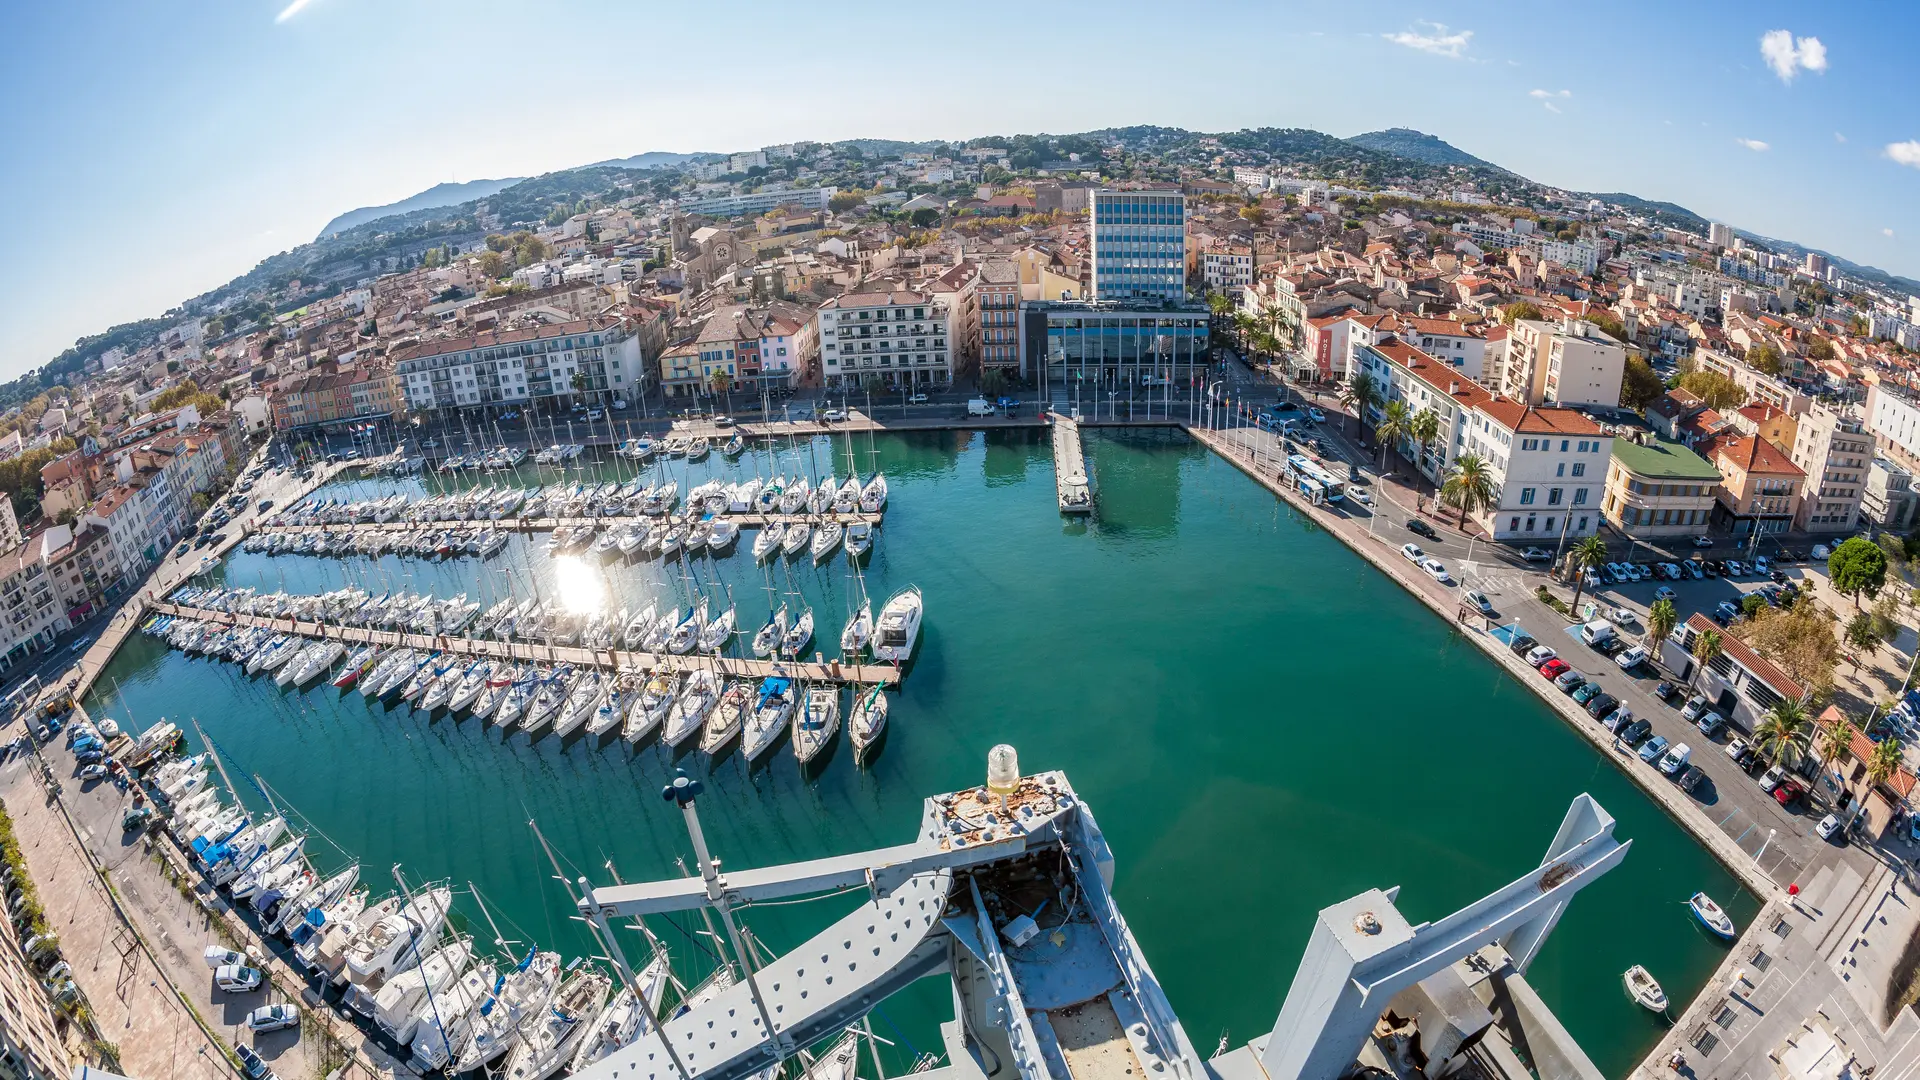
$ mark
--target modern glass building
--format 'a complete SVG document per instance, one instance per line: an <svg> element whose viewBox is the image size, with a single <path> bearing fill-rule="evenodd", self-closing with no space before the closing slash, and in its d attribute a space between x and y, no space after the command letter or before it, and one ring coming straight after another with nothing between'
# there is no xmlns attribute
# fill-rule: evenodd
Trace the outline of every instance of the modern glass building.
<svg viewBox="0 0 1920 1080"><path fill-rule="evenodd" d="M1028 302L1021 307L1021 371L1024 377L1080 385L1105 391L1184 383L1207 370L1209 310L1202 303L1162 303L1134 300L1118 302Z"/></svg>
<svg viewBox="0 0 1920 1080"><path fill-rule="evenodd" d="M1185 234L1186 202L1182 193L1166 191L1120 191L1101 189L1090 193L1093 297L1097 300L1122 300L1144 298L1177 301L1186 296Z"/></svg>

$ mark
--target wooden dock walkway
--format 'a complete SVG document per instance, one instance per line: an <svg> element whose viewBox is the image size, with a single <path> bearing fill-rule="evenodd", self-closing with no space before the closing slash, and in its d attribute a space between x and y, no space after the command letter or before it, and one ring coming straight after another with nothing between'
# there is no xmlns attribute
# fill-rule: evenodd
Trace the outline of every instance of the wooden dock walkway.
<svg viewBox="0 0 1920 1080"><path fill-rule="evenodd" d="M429 521L358 522L326 524L267 524L255 531L291 533L353 531L371 530L409 533L430 530L487 528L532 532L553 531L560 528L596 528L632 524L687 524L694 520L684 515L638 516L602 516L478 519L452 519ZM830 512L820 515L802 513L785 514L729 513L712 519L733 522L743 528L762 528L774 523L784 525L800 522L818 525L830 522L880 524L884 514L857 512L843 514Z"/></svg>
<svg viewBox="0 0 1920 1080"><path fill-rule="evenodd" d="M337 640L350 645L368 643L441 651L479 658L501 658L527 662L562 663L606 669L628 669L673 673L713 669L725 676L756 680L776 675L805 681L876 685L898 684L900 671L895 665L849 664L825 659L817 651L812 661L761 660L700 654L678 655L538 644L423 634L212 611L164 601L150 601L147 611L232 626L255 626L309 637Z"/></svg>
<svg viewBox="0 0 1920 1080"><path fill-rule="evenodd" d="M1091 513L1093 493L1086 469L1078 422L1064 415L1051 413L1053 455L1056 478L1056 491L1059 510L1064 513Z"/></svg>

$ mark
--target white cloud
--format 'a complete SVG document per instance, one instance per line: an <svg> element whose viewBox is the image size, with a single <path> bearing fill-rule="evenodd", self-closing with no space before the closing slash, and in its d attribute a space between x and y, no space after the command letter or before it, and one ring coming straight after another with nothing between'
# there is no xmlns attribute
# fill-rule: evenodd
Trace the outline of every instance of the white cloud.
<svg viewBox="0 0 1920 1080"><path fill-rule="evenodd" d="M1564 98L1568 98L1572 96L1570 90L1563 89L1558 91L1552 91L1541 89L1534 89L1529 92L1530 96L1537 99Z"/></svg>
<svg viewBox="0 0 1920 1080"><path fill-rule="evenodd" d="M1789 30L1780 29L1766 32L1760 40L1760 52L1766 63L1783 82L1790 83L1800 70L1824 72L1828 66L1825 45L1816 37L1804 37L1796 39Z"/></svg>
<svg viewBox="0 0 1920 1080"><path fill-rule="evenodd" d="M292 0L275 18L275 23L282 23L288 20L310 5L315 0Z"/></svg>
<svg viewBox="0 0 1920 1080"><path fill-rule="evenodd" d="M1543 104L1544 108L1548 111L1558 114L1563 111L1551 101L1545 101Z"/></svg>
<svg viewBox="0 0 1920 1080"><path fill-rule="evenodd" d="M1895 236L1895 232L1890 226L1881 230L1884 236L1891 238Z"/></svg>
<svg viewBox="0 0 1920 1080"><path fill-rule="evenodd" d="M1767 151L1771 147L1768 143L1763 141L1747 138L1737 138L1736 142L1740 145L1752 151L1761 152Z"/></svg>
<svg viewBox="0 0 1920 1080"><path fill-rule="evenodd" d="M1431 32L1423 32L1417 29L1383 35L1385 39L1402 46L1452 59L1459 59L1463 57L1474 32L1470 30L1450 32L1447 25L1422 21L1414 26L1428 28Z"/></svg>
<svg viewBox="0 0 1920 1080"><path fill-rule="evenodd" d="M1884 151L1886 157L1898 164L1920 169L1920 140L1909 140L1907 141L1888 144Z"/></svg>

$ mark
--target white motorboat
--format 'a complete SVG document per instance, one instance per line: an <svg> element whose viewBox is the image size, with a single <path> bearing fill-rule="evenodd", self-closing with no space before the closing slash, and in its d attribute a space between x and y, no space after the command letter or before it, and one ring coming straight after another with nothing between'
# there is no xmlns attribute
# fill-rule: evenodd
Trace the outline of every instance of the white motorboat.
<svg viewBox="0 0 1920 1080"><path fill-rule="evenodd" d="M849 718L848 726L850 739L854 747L856 763L864 762L866 756L878 742L884 733L888 712L888 702L882 686L877 684L865 690L857 692L854 706Z"/></svg>
<svg viewBox="0 0 1920 1080"><path fill-rule="evenodd" d="M715 754L742 731L747 716L752 710L754 699L751 684L743 680L730 680L719 701L709 713L701 735L700 749L710 755Z"/></svg>
<svg viewBox="0 0 1920 1080"><path fill-rule="evenodd" d="M627 622L622 635L622 643L627 650L633 650L638 648L654 624L658 605L650 602L642 611L635 615Z"/></svg>
<svg viewBox="0 0 1920 1080"><path fill-rule="evenodd" d="M735 522L723 520L712 521L706 549L711 553L717 554L730 548L737 540L740 535L740 526Z"/></svg>
<svg viewBox="0 0 1920 1080"><path fill-rule="evenodd" d="M377 1026L397 1042L403 1044L410 1043L421 1006L426 1004L431 993L453 983L470 965L474 957L471 941L458 939L428 953L417 965L388 979L376 992L355 994L349 1004L359 1014L372 1018Z"/></svg>
<svg viewBox="0 0 1920 1080"><path fill-rule="evenodd" d="M357 882L360 868L358 863L351 865L317 884L295 902L284 902L276 917L269 921L266 927L269 933L293 935L301 926L316 927L324 925L329 917L329 911L345 897Z"/></svg>
<svg viewBox="0 0 1920 1080"><path fill-rule="evenodd" d="M720 676L710 669L699 669L687 676L685 686L671 708L662 731L662 742L676 747L701 728L719 699L722 683Z"/></svg>
<svg viewBox="0 0 1920 1080"><path fill-rule="evenodd" d="M803 707L794 713L792 721L792 740L796 757L802 766L809 763L831 744L838 731L841 718L838 684L820 683L809 683L806 688Z"/></svg>
<svg viewBox="0 0 1920 1080"><path fill-rule="evenodd" d="M409 966L416 946L434 939L443 923L451 900L451 890L440 886L416 896L401 909L371 926L349 946L342 977L355 987L369 986Z"/></svg>
<svg viewBox="0 0 1920 1080"><path fill-rule="evenodd" d="M1654 979L1644 966L1636 964L1626 970L1623 975L1624 988L1631 999L1644 1008L1654 1013L1664 1013L1668 1006L1668 998L1660 984Z"/></svg>
<svg viewBox="0 0 1920 1080"><path fill-rule="evenodd" d="M890 598L878 617L872 643L873 656L879 660L903 664L911 655L916 645L923 618L923 600L918 586L909 585Z"/></svg>
<svg viewBox="0 0 1920 1080"><path fill-rule="evenodd" d="M597 968L582 966L567 977L555 994L545 1013L520 1030L521 1041L514 1045L500 1074L501 1080L545 1080L571 1061L579 1046L593 1030L592 1024L605 1004L612 980Z"/></svg>
<svg viewBox="0 0 1920 1080"><path fill-rule="evenodd" d="M296 958L302 960L311 972L330 982L344 970L347 950L370 927L400 910L405 901L403 897L393 895L369 907L362 902L360 910L334 918L330 914L328 924L295 951ZM354 893L354 897L364 900L364 893Z"/></svg>
<svg viewBox="0 0 1920 1080"><path fill-rule="evenodd" d="M814 633L814 614L810 608L805 608L780 639L779 652L782 657L796 658L802 654L811 641Z"/></svg>
<svg viewBox="0 0 1920 1080"><path fill-rule="evenodd" d="M473 1070L493 1062L517 1043L520 1030L530 1025L547 1010L561 973L558 953L532 953L513 971L506 974L481 1008L482 1015L474 1022L472 1035L447 1071L448 1076Z"/></svg>
<svg viewBox="0 0 1920 1080"><path fill-rule="evenodd" d="M1729 914L1703 892L1697 892L1689 898L1688 904L1696 918L1707 930L1724 939L1731 940L1737 936L1735 926Z"/></svg>
<svg viewBox="0 0 1920 1080"><path fill-rule="evenodd" d="M479 1010L497 984L499 977L493 963L483 963L469 971L449 987L437 988L415 1016L409 1063L424 1074L444 1066L467 1040Z"/></svg>
<svg viewBox="0 0 1920 1080"><path fill-rule="evenodd" d="M838 521L828 521L821 525L813 537L811 548L813 560L817 563L829 557L841 543L844 537L844 527Z"/></svg>

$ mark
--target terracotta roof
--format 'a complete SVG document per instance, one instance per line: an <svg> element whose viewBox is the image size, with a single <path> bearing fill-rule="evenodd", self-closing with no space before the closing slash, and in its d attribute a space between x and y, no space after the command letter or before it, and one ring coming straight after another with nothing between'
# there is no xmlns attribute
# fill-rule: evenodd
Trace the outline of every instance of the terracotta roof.
<svg viewBox="0 0 1920 1080"><path fill-rule="evenodd" d="M1712 437L1700 447L1702 455L1712 461L1722 457L1745 472L1798 477L1805 476L1804 471L1792 462L1786 453L1763 438L1735 434L1730 432Z"/></svg>
<svg viewBox="0 0 1920 1080"><path fill-rule="evenodd" d="M1462 408L1480 407L1497 399L1483 387L1450 365L1442 363L1415 347L1399 340L1394 340L1371 345L1375 351L1408 371L1434 391L1451 397Z"/></svg>
<svg viewBox="0 0 1920 1080"><path fill-rule="evenodd" d="M1898 799L1905 799L1916 785L1916 776L1902 765L1883 783ZM1856 723L1849 746L1849 753L1863 765L1870 761L1877 744L1863 733ZM1839 723L1850 719L1836 706L1830 705L1819 716L1816 721L1818 728L1829 731Z"/></svg>
<svg viewBox="0 0 1920 1080"><path fill-rule="evenodd" d="M1785 698L1798 700L1805 696L1806 690L1774 664L1756 652L1730 631L1718 626L1702 613L1696 612L1689 617L1687 625L1697 633L1711 631L1720 635L1722 653L1758 678L1776 693Z"/></svg>
<svg viewBox="0 0 1920 1080"><path fill-rule="evenodd" d="M1564 407L1540 407L1530 406L1504 398L1495 398L1480 409L1495 422L1514 432L1533 434L1552 434L1585 437L1601 435L1603 431L1596 422L1578 410Z"/></svg>

